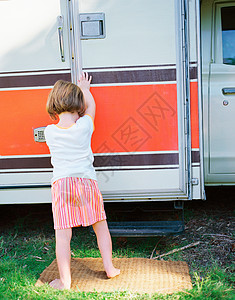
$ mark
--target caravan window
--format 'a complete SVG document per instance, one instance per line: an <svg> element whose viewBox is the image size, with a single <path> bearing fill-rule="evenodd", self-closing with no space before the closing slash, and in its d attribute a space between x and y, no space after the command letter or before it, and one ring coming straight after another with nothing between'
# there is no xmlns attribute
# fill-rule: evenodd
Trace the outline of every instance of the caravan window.
<svg viewBox="0 0 235 300"><path fill-rule="evenodd" d="M222 35L223 55L223 62L224 64L235 65L235 6L231 7L222 7L221 10L222 31Z"/></svg>

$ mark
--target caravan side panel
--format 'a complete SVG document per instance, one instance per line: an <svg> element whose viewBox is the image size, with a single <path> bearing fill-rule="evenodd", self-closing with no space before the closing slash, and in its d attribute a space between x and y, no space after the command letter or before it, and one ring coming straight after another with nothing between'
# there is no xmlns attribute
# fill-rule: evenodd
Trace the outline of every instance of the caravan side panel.
<svg viewBox="0 0 235 300"><path fill-rule="evenodd" d="M188 17L190 42L189 81L191 112L190 133L187 131L185 107L187 100L185 94L185 76L186 72L183 31L185 25L182 18L183 11L183 1L174 0L160 1L151 0L111 1L92 0L70 1L72 10L78 7L79 11L72 11L73 25L68 18L67 1L36 1L34 6L28 0L0 2L1 11L12 12L11 19L13 24L17 17L17 10L26 11L21 32L26 32L28 40L24 40L25 35L4 46L4 59L0 61L1 73L0 89L2 105L4 109L0 119L2 128L6 128L1 137L5 141L1 148L0 171L1 203L11 203L50 202L49 190L52 173L49 153L45 143L36 143L33 138L33 129L52 123L45 111L46 100L52 86L57 79L75 80L81 67L92 75L92 92L97 102L97 110L92 145L100 188L106 201L138 201L190 199L189 191L192 187L192 198L200 198L202 194L201 168L199 134L198 85L197 30L195 8L196 1L190 1ZM103 12L105 19L105 38L80 40L76 35L76 41L79 51L75 52L69 36L71 25L74 32L78 32L79 21L78 14ZM61 55L59 46L57 16L64 15L64 34L65 62L61 62ZM47 13L42 13L41 22L37 20L38 12L47 6ZM13 25L9 29L12 39L17 35ZM192 172L188 172L188 150L190 154ZM70 59L73 54L78 66L70 64ZM198 179L198 185L192 186L192 178ZM11 119L3 112L11 110ZM31 25L28 29L29 14ZM186 140L189 133L192 139ZM71 65L73 74L71 78Z"/></svg>

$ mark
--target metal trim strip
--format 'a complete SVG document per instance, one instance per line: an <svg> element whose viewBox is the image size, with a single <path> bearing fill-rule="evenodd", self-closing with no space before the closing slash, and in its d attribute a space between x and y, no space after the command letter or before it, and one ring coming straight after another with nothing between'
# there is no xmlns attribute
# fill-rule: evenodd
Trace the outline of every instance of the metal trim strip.
<svg viewBox="0 0 235 300"><path fill-rule="evenodd" d="M95 168L103 167L126 167L156 166L160 166L179 165L179 153L158 153L156 154L137 154L115 155L107 155L95 156L94 163ZM51 157L37 157L19 158L0 158L0 170L8 170L15 169L13 170L28 169L39 169L52 168L51 161ZM192 151L192 163L200 163L200 151Z"/></svg>
<svg viewBox="0 0 235 300"><path fill-rule="evenodd" d="M176 68L170 69L166 68L164 69L158 69L120 70L115 70L91 71L89 74L93 77L92 84L97 85L114 83L118 84L123 83L138 83L142 82L145 83L168 82L176 82ZM71 81L71 74L67 73L41 74L28 74L22 75L22 73L18 73L11 76L7 75L1 77L0 84L0 89L13 88L25 87L48 86L53 86L56 81L60 79ZM196 79L197 73L197 67L190 67L190 79Z"/></svg>
<svg viewBox="0 0 235 300"><path fill-rule="evenodd" d="M46 86L48 86L54 85L54 84L57 80L61 79L69 81L71 80L71 75L68 73L62 73L58 74L35 75L13 76L6 76L1 77L0 84L0 88L4 88L23 87Z"/></svg>

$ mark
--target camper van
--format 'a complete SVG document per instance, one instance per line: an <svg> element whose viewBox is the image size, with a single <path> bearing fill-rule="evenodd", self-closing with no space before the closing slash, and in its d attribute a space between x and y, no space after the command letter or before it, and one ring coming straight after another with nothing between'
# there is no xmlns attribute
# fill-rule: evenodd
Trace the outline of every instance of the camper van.
<svg viewBox="0 0 235 300"><path fill-rule="evenodd" d="M235 183L235 151L233 134L235 129L235 1L200 0L109 0L8 0L0 2L0 99L1 103L0 118L0 204L50 203L50 184L52 173L49 150L45 142L44 128L52 122L45 108L48 95L56 80L63 79L77 83L82 70L88 72L92 77L91 91L96 101L97 109L92 145L99 186L106 202L184 201L205 198L204 185L231 185Z"/></svg>

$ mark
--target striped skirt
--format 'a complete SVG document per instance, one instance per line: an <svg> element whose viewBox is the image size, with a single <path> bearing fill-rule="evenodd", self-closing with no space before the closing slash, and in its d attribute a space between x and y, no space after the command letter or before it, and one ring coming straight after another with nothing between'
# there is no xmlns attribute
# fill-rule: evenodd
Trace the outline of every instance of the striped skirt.
<svg viewBox="0 0 235 300"><path fill-rule="evenodd" d="M55 181L52 185L52 207L54 223L54 229L62 229L80 226L89 226L99 221L106 219L106 215L104 210L103 199L100 191L97 184L97 181L85 178L70 177L66 177Z"/></svg>

